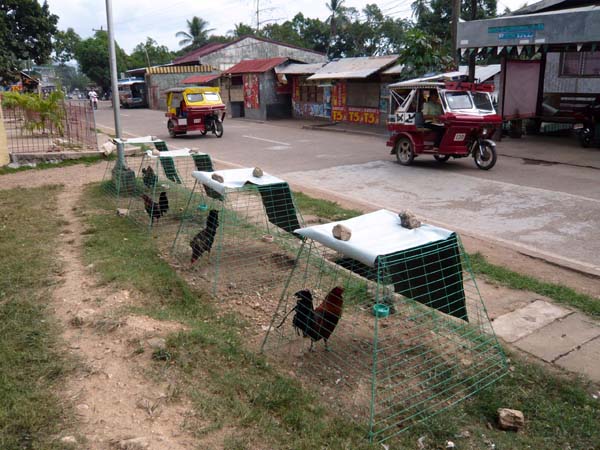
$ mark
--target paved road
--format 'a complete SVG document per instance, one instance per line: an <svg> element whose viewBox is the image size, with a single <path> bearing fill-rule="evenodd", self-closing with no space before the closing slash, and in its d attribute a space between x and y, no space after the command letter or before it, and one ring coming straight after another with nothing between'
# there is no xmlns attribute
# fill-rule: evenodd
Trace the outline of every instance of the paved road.
<svg viewBox="0 0 600 450"><path fill-rule="evenodd" d="M495 168L489 172L478 170L471 159L456 160L442 166L431 158L422 157L410 168L395 164L382 138L302 129L293 121L258 123L241 120L226 120L224 137L192 135L171 140L166 132L165 118L162 112L142 109L123 111L122 122L124 131L133 135L155 135L167 141L171 147L193 147L209 153L213 158L248 166L258 166L289 181L316 188L334 191L339 195L380 207L396 210L408 207L429 220L456 230L511 243L527 251L562 259L600 273L600 170L561 164L547 165L532 164L526 157L500 158ZM112 110L102 106L97 115L97 124L112 127ZM500 148L511 144L508 140L499 144Z"/></svg>

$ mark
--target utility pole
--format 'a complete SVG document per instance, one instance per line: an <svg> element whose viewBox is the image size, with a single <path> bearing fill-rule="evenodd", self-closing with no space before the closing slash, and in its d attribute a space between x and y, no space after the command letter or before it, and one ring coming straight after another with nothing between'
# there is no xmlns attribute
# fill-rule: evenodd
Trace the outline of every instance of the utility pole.
<svg viewBox="0 0 600 450"><path fill-rule="evenodd" d="M260 0L256 0L256 32L258 35L260 23L259 18L260 9L259 8Z"/></svg>
<svg viewBox="0 0 600 450"><path fill-rule="evenodd" d="M476 56L475 51L469 55L468 68L469 69L468 76L468 81L472 83L475 81L475 74ZM477 12L478 0L471 0L471 20L476 20Z"/></svg>
<svg viewBox="0 0 600 450"><path fill-rule="evenodd" d="M452 53L455 66L457 71L460 61L460 56L458 52L457 40L458 28L458 24L460 17L461 4L461 0L452 0Z"/></svg>
<svg viewBox="0 0 600 450"><path fill-rule="evenodd" d="M106 0L107 28L108 34L109 54L109 58L111 77L111 86L115 128L116 139L121 140L122 134L120 119L120 107L118 85L116 56L113 32L113 25L111 0ZM125 168L124 151L124 145L121 143L117 143L118 162L119 168L119 174Z"/></svg>

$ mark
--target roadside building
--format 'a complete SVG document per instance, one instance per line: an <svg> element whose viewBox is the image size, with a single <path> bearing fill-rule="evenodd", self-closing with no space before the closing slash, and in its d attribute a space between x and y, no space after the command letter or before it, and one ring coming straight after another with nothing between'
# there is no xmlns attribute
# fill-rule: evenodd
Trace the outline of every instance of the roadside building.
<svg viewBox="0 0 600 450"><path fill-rule="evenodd" d="M329 62L310 76L306 77L306 82L315 83L317 87L323 87L324 111L331 110L331 120L335 122L347 122L371 125L381 125L386 123L387 113L387 85L392 79L391 75L382 73L387 69L392 67L398 60L398 55L346 58ZM315 89L315 100L318 104L316 96L319 91ZM308 103L312 102L312 97L309 97Z"/></svg>
<svg viewBox="0 0 600 450"><path fill-rule="evenodd" d="M583 111L586 105L600 95L600 1L580 0L543 0L503 17L459 23L457 46L463 56L501 56L502 72L499 96L499 110L506 120L533 118L538 129L545 122L573 123L576 119L574 113Z"/></svg>
<svg viewBox="0 0 600 450"><path fill-rule="evenodd" d="M324 63L303 64L297 63L293 63L285 66L277 66L275 69L279 82L289 85L291 90L292 114L294 118L310 119L331 120L331 85L327 83L321 83L318 81L309 81L308 77L312 75L323 67Z"/></svg>
<svg viewBox="0 0 600 450"><path fill-rule="evenodd" d="M318 52L289 44L255 36L244 36L227 43L211 43L173 60L173 65L209 65L221 71L225 71L244 60L268 59L280 57L288 58L300 62L311 63L326 62L326 55Z"/></svg>
<svg viewBox="0 0 600 450"><path fill-rule="evenodd" d="M189 79L194 76L206 76L218 78L221 72L208 65L183 65L179 66L167 65L160 65L147 68L133 69L126 73L131 76L143 76L145 80L145 88L149 108L153 109L166 110L166 90L175 87L182 86L184 81Z"/></svg>
<svg viewBox="0 0 600 450"><path fill-rule="evenodd" d="M279 80L275 71L276 67L287 65L288 57L276 57L276 58L245 60L231 67L223 73L221 95L228 106L228 110L232 117L245 117L257 120L264 120L276 118L292 117L291 87L288 83L284 83Z"/></svg>

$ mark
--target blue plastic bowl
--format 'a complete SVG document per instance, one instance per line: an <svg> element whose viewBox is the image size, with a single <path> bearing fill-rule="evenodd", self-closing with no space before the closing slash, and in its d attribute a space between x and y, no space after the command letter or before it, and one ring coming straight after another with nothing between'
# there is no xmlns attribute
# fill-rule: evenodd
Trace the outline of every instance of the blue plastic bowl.
<svg viewBox="0 0 600 450"><path fill-rule="evenodd" d="M204 204L199 204L198 206L198 210L203 211L207 211L208 209L208 205Z"/></svg>
<svg viewBox="0 0 600 450"><path fill-rule="evenodd" d="M389 316L390 310L389 306L388 306L384 304L374 304L373 307L373 313L376 317L380 318L384 318L388 316Z"/></svg>

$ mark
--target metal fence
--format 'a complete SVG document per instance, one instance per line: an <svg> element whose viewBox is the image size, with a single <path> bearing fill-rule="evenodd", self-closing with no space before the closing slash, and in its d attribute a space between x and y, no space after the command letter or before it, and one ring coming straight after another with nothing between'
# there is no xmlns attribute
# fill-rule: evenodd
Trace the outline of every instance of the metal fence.
<svg viewBox="0 0 600 450"><path fill-rule="evenodd" d="M98 149L94 111L88 101L62 101L61 106L62 113L59 127L51 121L44 121L43 125L29 126L32 122L41 123L39 113L26 110L20 107L3 107L4 125L6 130L9 153L16 154L89 151Z"/></svg>

